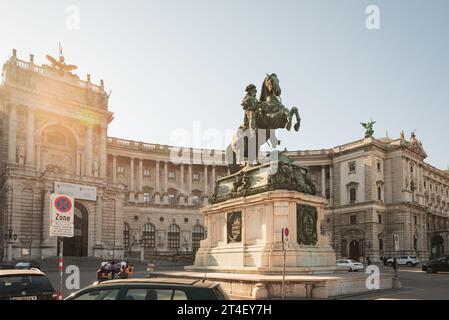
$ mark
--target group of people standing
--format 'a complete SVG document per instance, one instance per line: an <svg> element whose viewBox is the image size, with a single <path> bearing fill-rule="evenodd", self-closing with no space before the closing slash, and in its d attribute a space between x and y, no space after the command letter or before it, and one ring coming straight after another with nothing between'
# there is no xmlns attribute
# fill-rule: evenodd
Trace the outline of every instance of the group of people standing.
<svg viewBox="0 0 449 320"><path fill-rule="evenodd" d="M100 282L108 280L117 279L126 279L132 276L134 269L133 264L125 261L120 262L116 261L108 262L106 261L101 263L96 275L97 281Z"/></svg>

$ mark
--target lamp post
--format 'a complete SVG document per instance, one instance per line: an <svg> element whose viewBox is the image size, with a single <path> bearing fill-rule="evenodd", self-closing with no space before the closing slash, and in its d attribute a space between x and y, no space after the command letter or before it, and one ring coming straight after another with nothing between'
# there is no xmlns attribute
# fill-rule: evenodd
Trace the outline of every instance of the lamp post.
<svg viewBox="0 0 449 320"><path fill-rule="evenodd" d="M8 228L8 233L4 235L4 239L7 243L8 244L7 253L7 261L11 262L12 260L12 254L13 244L17 239L17 234L13 234L13 232L12 228Z"/></svg>

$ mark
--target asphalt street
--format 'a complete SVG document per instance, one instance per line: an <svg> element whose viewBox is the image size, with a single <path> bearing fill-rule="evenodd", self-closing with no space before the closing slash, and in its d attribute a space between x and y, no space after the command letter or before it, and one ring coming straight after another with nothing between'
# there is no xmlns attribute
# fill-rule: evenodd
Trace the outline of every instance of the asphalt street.
<svg viewBox="0 0 449 320"><path fill-rule="evenodd" d="M402 284L402 288L398 290L390 290L378 291L366 294L354 295L339 298L339 300L409 300L413 299L436 300L449 300L449 273L428 274L422 271L420 266L416 267L401 267L398 272ZM96 280L96 269L92 268L86 269L80 271L80 288L83 288L95 282ZM54 287L58 290L60 276L58 272L50 271L46 273ZM63 296L66 297L72 293L77 291L76 289L70 290L66 287L66 282L68 275L64 274L63 281ZM134 272L133 278L143 278L147 276L147 271L143 269L139 269ZM394 271L390 268L385 268L381 267L381 272L385 274L389 274L393 277ZM169 268L166 270L182 270L182 266L177 268Z"/></svg>

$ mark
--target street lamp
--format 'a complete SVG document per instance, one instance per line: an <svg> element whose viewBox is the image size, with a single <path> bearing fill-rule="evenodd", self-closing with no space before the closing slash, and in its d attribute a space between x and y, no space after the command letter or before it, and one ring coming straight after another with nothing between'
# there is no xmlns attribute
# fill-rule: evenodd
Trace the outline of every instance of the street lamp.
<svg viewBox="0 0 449 320"><path fill-rule="evenodd" d="M17 239L17 234L13 234L13 232L12 228L8 228L8 233L4 235L4 239L6 243L7 241L8 246L7 253L7 259L8 261L12 261L12 248L13 244Z"/></svg>

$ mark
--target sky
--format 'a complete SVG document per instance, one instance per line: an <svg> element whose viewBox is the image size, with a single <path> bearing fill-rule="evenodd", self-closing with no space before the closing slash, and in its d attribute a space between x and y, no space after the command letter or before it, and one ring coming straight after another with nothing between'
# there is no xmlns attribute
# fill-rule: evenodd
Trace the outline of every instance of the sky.
<svg viewBox="0 0 449 320"><path fill-rule="evenodd" d="M95 84L104 79L107 90L112 90L109 107L115 116L107 134L120 138L186 147L223 149L229 142L230 136L242 122L243 114L241 103L246 85L254 83L259 89L266 74L276 73L279 77L284 106L299 108L302 120L300 132L278 131L284 149L297 150L329 148L363 138L364 130L359 123L376 120L374 137L398 138L402 129L408 138L414 129L428 155L427 162L441 169L449 168L449 135L447 131L449 91L449 1L355 0L266 1L262 0L166 0L162 1L134 0L128 1L0 0L0 63L10 58L12 48L17 48L19 59L28 60L30 53L35 54L35 63L44 64L46 54L58 55L58 42L62 43L66 62L80 66L77 72L83 79L89 72ZM366 10L371 4L379 7L379 29L368 29L365 24L370 15Z"/></svg>

